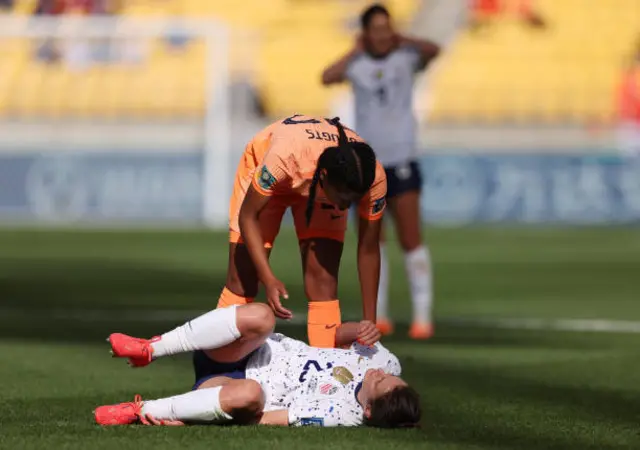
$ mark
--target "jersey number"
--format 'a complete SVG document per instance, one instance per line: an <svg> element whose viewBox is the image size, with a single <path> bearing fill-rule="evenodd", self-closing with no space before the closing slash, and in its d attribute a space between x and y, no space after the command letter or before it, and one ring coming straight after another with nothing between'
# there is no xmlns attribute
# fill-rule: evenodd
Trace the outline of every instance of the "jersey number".
<svg viewBox="0 0 640 450"><path fill-rule="evenodd" d="M387 103L387 92L384 86L380 86L376 91L376 94L378 98L380 103L384 105L385 104Z"/></svg>
<svg viewBox="0 0 640 450"><path fill-rule="evenodd" d="M300 120L296 120L297 117L301 117L300 113L285 119L282 123L286 125L308 124L313 123L311 124L316 124L321 123L319 120L315 119Z"/></svg>
<svg viewBox="0 0 640 450"><path fill-rule="evenodd" d="M301 373L299 377L299 381L302 382L306 381L306 376L312 367L318 372L325 370L320 365L316 360L308 360L303 367L303 371ZM331 363L330 362L326 364L326 369L329 369L333 367Z"/></svg>

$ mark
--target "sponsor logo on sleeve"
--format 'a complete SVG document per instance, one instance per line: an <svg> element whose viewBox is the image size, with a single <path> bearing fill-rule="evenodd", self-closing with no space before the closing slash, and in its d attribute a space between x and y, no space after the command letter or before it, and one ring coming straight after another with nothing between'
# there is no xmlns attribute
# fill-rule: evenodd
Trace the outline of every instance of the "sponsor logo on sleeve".
<svg viewBox="0 0 640 450"><path fill-rule="evenodd" d="M372 208L372 212L373 214L377 214L383 211L386 205L386 199L385 197L375 200Z"/></svg>
<svg viewBox="0 0 640 450"><path fill-rule="evenodd" d="M266 166L263 166L260 173L258 181L259 185L262 189L267 190L271 189L276 182L276 179L271 173Z"/></svg>

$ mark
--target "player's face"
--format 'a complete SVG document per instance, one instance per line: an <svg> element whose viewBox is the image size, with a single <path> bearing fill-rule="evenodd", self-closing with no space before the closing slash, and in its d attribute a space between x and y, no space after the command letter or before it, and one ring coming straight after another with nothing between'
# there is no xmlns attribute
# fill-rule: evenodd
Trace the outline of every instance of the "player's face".
<svg viewBox="0 0 640 450"><path fill-rule="evenodd" d="M365 374L362 385L363 395L366 403L370 403L396 388L408 385L401 378L386 373L380 369L369 369Z"/></svg>
<svg viewBox="0 0 640 450"><path fill-rule="evenodd" d="M345 210L349 208L351 204L357 202L361 197L360 195L352 192L348 190L342 186L338 186L332 183L324 182L322 186L326 196L331 203L337 206L340 210Z"/></svg>
<svg viewBox="0 0 640 450"><path fill-rule="evenodd" d="M390 18L383 14L375 14L372 18L364 33L365 40L369 51L375 55L384 55L388 53L392 50L395 43L395 33Z"/></svg>

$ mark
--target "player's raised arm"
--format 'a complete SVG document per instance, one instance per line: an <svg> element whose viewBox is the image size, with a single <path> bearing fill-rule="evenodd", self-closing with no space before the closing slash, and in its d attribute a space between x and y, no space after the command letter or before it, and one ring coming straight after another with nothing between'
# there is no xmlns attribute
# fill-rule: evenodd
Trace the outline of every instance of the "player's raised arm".
<svg viewBox="0 0 640 450"><path fill-rule="evenodd" d="M440 46L432 41L402 35L398 35L397 38L400 46L408 47L413 49L417 52L418 56L414 64L414 69L417 71L424 69L429 63L439 55L440 51Z"/></svg>
<svg viewBox="0 0 640 450"><path fill-rule="evenodd" d="M328 85L339 83L346 81L348 68L350 64L363 50L363 44L362 37L359 36L356 40L355 47L338 60L329 66L323 71L321 80L323 85L327 86Z"/></svg>
<svg viewBox="0 0 640 450"><path fill-rule="evenodd" d="M382 217L386 204L386 177L383 169L378 162L376 169L376 175L375 180L368 193L360 202L357 259L363 306L363 319L376 323L376 306L380 273L380 238L382 222Z"/></svg>

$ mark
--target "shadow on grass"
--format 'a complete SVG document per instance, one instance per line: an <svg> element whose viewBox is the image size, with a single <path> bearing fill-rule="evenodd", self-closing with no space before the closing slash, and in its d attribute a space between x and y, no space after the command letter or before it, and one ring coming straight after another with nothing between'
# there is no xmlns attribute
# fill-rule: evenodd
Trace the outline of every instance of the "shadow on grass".
<svg viewBox="0 0 640 450"><path fill-rule="evenodd" d="M121 260L97 260L87 259L70 261L30 260L21 266L1 264L9 269L4 275L0 275L0 294L3 300L2 306L12 306L26 308L58 308L62 307L88 309L106 309L118 307L155 306L159 308L180 308L181 304L176 302L177 297L183 298L184 302L193 304L197 301L215 303L220 290L224 285L225 273L213 273L209 276L175 267L171 268Z"/></svg>

